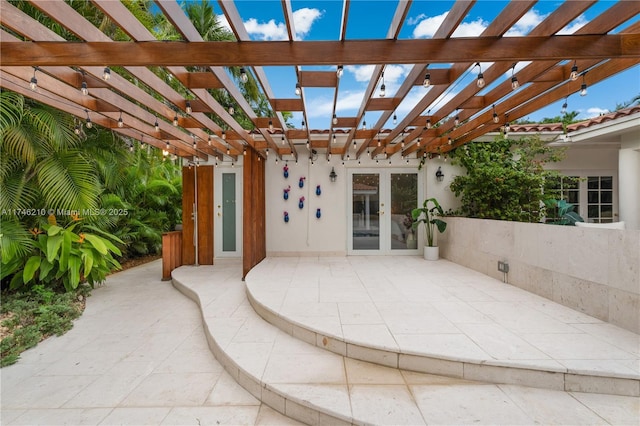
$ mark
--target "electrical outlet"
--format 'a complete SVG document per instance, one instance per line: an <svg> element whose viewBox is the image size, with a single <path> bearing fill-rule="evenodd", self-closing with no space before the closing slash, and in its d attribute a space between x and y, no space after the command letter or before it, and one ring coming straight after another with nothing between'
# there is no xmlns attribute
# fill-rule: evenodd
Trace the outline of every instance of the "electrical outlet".
<svg viewBox="0 0 640 426"><path fill-rule="evenodd" d="M509 271L509 265L507 261L498 261L498 271L505 273L508 273Z"/></svg>

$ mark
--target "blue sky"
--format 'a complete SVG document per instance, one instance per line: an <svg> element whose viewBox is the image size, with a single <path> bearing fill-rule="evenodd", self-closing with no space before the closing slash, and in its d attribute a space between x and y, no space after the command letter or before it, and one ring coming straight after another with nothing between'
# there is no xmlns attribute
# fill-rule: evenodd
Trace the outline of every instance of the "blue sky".
<svg viewBox="0 0 640 426"><path fill-rule="evenodd" d="M571 95L568 100L569 110L580 112L579 118L589 118L614 109L617 103L628 101L640 92L640 66L631 69L589 87L587 96ZM335 0L314 1L292 0L295 26L298 40L337 40L339 36L343 2ZM356 0L351 2L346 39L385 38L398 1L374 0ZM288 39L280 0L243 1L239 0L236 5L250 35L253 40L279 40ZM413 2L400 33L399 39L427 38L431 37L454 2L417 0ZM351 117L356 115L374 66L348 66L340 83L337 110L337 116ZM479 35L500 12L508 2L480 0L473 7L453 36L466 37ZM305 88L305 96L310 128L323 129L330 127L333 89ZM280 98L295 98L294 89L296 80L294 67L264 67L276 96ZM563 2L556 1L540 1L518 23L507 35L525 35ZM571 34L615 3L611 1L599 1L567 26L560 33ZM387 89L387 98L393 96L411 67L400 65L390 65L385 68L385 82ZM414 88L396 111L400 120L425 93L423 87ZM526 118L535 120L559 115L563 99L531 114ZM446 93L436 102L442 105L476 75L475 71L465 74L452 92ZM368 123L374 124L380 114L372 112L365 115ZM336 67L303 67L304 70L318 69L330 70ZM299 127L302 115L297 113L293 122ZM215 3L216 12L222 16L219 6ZM626 27L628 23L613 31L614 33ZM484 90L491 90L492 85L488 84ZM516 69L526 65L521 62ZM482 64L484 69L490 64Z"/></svg>

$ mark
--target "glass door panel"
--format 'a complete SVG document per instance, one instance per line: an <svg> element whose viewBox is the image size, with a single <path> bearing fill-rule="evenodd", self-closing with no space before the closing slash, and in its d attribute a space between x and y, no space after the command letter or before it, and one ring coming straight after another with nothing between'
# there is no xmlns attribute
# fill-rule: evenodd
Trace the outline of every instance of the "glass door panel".
<svg viewBox="0 0 640 426"><path fill-rule="evenodd" d="M222 204L222 250L225 252L236 252L236 173L222 173L222 195L223 199Z"/></svg>
<svg viewBox="0 0 640 426"><path fill-rule="evenodd" d="M367 174L363 173L354 173L352 176L352 231L353 250L380 250L381 246L380 241L380 175L376 173Z"/></svg>
<svg viewBox="0 0 640 426"><path fill-rule="evenodd" d="M411 211L418 205L418 177L417 173L391 173L390 178L390 182L391 230L391 250L404 250L417 248L417 242L412 225Z"/></svg>

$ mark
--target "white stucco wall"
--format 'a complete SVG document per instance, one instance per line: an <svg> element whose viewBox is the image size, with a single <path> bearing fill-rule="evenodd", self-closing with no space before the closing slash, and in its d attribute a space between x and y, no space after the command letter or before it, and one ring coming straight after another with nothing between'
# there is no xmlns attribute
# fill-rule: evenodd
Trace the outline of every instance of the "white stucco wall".
<svg viewBox="0 0 640 426"><path fill-rule="evenodd" d="M307 158L308 152L302 147L298 164L288 160L289 174L288 180L283 177L284 162L279 161L277 165L272 157L268 160L266 168L266 220L267 254L273 256L300 255L346 255L348 240L347 230L348 192L348 171L360 168L381 168L396 167L417 170L418 159L411 159L409 166L398 157L393 157L391 166L385 161L376 162L363 156L360 164L353 160L349 161L343 166L340 159L335 156L329 164L322 154L312 167ZM423 180L424 193L417 195L420 203L427 197L436 197L445 210L458 208L459 202L450 191L449 186L455 175L462 172L448 161L441 159L428 160L419 174L419 179ZM443 182L437 182L434 174L440 165L445 176ZM338 175L336 182L331 183L329 177L332 166ZM289 200L283 200L283 189L290 185ZM301 196L306 198L303 210L298 208L298 201ZM306 177L304 188L300 189L298 183L301 176ZM320 183L322 192L320 197L315 195L315 188ZM315 215L317 207L321 208L322 216L320 220ZM284 210L289 213L289 222L285 223L283 217Z"/></svg>
<svg viewBox="0 0 640 426"><path fill-rule="evenodd" d="M622 137L621 149L618 154L619 180L619 206L620 218L625 221L626 228L640 230L640 135L634 134L629 134Z"/></svg>

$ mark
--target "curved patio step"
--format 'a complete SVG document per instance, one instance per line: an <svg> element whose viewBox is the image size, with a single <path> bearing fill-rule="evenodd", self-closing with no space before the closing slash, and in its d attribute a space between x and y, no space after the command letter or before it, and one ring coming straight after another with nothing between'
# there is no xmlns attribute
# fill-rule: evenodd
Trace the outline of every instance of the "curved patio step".
<svg viewBox="0 0 640 426"><path fill-rule="evenodd" d="M173 285L199 305L209 346L217 359L236 380L259 400L291 418L311 425L370 424L460 424L464 423L487 424L568 424L615 423L632 421L635 415L637 398L601 395L574 394L509 385L496 385L424 374L386 367L344 357L298 340L265 321L254 312L247 300L244 286L237 275L222 267L181 267L173 272ZM621 408L612 415L611 405Z"/></svg>
<svg viewBox="0 0 640 426"><path fill-rule="evenodd" d="M640 373L635 372L640 366L640 340L639 336L448 261L426 262L420 258L401 256L361 258L266 258L246 275L247 296L251 305L260 316L286 333L304 341L343 356L396 368L469 380L520 385L559 390L634 396L640 396ZM576 349L550 348L561 355L555 357L547 354L552 341L577 340ZM436 309L459 308L462 323L441 315ZM413 312L420 314L434 324L415 324L407 320ZM503 313L482 312L477 309L503 308ZM528 330L523 340L514 330L519 327ZM602 337L585 331L595 329L606 332ZM403 285L417 281L425 284L421 287ZM494 356L502 349L510 352L503 356ZM426 297L438 299L419 304ZM446 330L440 334L435 331L439 326ZM476 298L479 302L464 302Z"/></svg>

